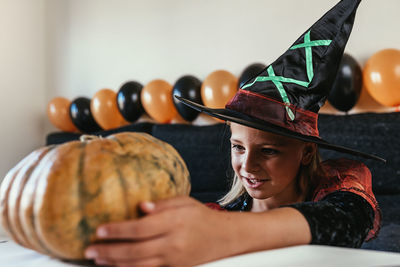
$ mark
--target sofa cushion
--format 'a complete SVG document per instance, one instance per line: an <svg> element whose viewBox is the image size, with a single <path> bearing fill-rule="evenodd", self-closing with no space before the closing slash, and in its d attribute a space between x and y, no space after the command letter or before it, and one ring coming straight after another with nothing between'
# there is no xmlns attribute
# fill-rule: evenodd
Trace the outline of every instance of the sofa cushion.
<svg viewBox="0 0 400 267"><path fill-rule="evenodd" d="M144 122L140 123L130 124L129 125L118 128L105 131L102 131L91 133L91 135L97 135L102 136L104 137L115 133L127 131L136 132L145 132L151 134L153 124L148 122ZM46 145L56 144L60 144L66 142L75 140L79 140L79 137L83 134L79 133L58 132L54 132L47 135L46 140Z"/></svg>
<svg viewBox="0 0 400 267"><path fill-rule="evenodd" d="M214 202L229 189L229 178L233 174L230 163L230 150L229 137L230 133L228 128L223 124L218 124L206 126L178 125L172 125L156 124L153 128L153 136L169 143L175 147L185 161L191 175L192 190L191 195L203 202Z"/></svg>
<svg viewBox="0 0 400 267"><path fill-rule="evenodd" d="M393 251L400 252L400 212L399 208L400 198L400 194L398 195L377 195L376 198L379 204L382 214L382 219L381 228L377 238L363 244L361 248L369 249L387 251Z"/></svg>
<svg viewBox="0 0 400 267"><path fill-rule="evenodd" d="M373 179L373 189L375 194L400 194L400 155L399 151L400 147L399 135L400 131L400 113L364 113L359 114L340 116L321 114L319 117L319 128L321 137L330 142L341 145L360 150L364 152L375 154L388 160L386 164L373 160L359 158L324 149L320 149L322 158L332 158L345 157L357 159L362 161L370 168Z"/></svg>
<svg viewBox="0 0 400 267"><path fill-rule="evenodd" d="M375 195L382 213L382 226L387 225L391 223L394 223L400 225L400 210L399 206L400 200L400 194L396 195Z"/></svg>
<svg viewBox="0 0 400 267"><path fill-rule="evenodd" d="M226 190L220 191L201 192L199 192L192 190L190 194L190 196L204 203L215 203L226 194Z"/></svg>
<svg viewBox="0 0 400 267"><path fill-rule="evenodd" d="M382 227L377 238L363 244L361 248L366 249L385 251L400 252L400 224L395 224L391 223Z"/></svg>

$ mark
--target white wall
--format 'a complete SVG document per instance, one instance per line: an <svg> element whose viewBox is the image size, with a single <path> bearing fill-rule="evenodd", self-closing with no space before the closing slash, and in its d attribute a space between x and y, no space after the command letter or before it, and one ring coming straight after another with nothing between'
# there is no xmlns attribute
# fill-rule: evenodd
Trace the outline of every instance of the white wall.
<svg viewBox="0 0 400 267"><path fill-rule="evenodd" d="M95 92L106 86L117 91L123 82L134 79L144 84L153 79L162 78L173 84L181 75L191 74L203 79L214 70L225 69L238 76L247 65L256 62L268 63L274 60L292 44L306 29L338 1L335 0L137 0L0 0L0 85L1 91L0 120L1 124L0 141L1 149L0 178L23 156L44 143L46 134L56 129L49 124L45 113L47 103L52 97L61 96L73 99L79 96L92 97ZM363 64L369 56L381 49L388 48L400 48L400 37L398 33L400 0L364 0L360 5L352 35L346 50Z"/></svg>
<svg viewBox="0 0 400 267"><path fill-rule="evenodd" d="M118 90L121 84L127 80L134 79L144 84L155 78L162 78L173 84L183 74L192 74L203 80L210 72L219 69L226 69L238 76L247 65L256 62L270 63L289 47L305 30L338 1L336 0L164 0L112 0L49 0L48 4L51 17L48 23L56 25L48 34L51 42L50 69L53 75L49 76L50 91L48 97L61 96L72 98L82 95L90 97L98 90L105 87ZM363 64L369 56L383 48L395 47L399 48L400 38L398 34L400 1L396 0L368 0L361 3L352 35L346 50Z"/></svg>
<svg viewBox="0 0 400 267"><path fill-rule="evenodd" d="M40 0L0 0L0 126L0 182L7 171L29 152L44 144L45 130L44 125L46 120L45 109L46 102L45 89L44 50L44 34L43 30L44 20L44 2Z"/></svg>

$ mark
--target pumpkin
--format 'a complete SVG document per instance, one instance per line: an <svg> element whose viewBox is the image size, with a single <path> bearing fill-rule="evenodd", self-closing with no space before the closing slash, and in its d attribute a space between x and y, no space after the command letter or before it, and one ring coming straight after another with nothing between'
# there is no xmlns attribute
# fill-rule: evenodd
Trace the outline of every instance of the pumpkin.
<svg viewBox="0 0 400 267"><path fill-rule="evenodd" d="M16 242L23 246L54 257L72 260L84 259L83 250L91 243L96 241L95 232L97 226L104 223L134 219L139 217L138 203L144 201L153 201L180 195L189 195L190 183L189 173L183 160L172 146L145 133L123 132L103 138L89 138L85 136L79 141L73 141L58 145L45 147L32 152L7 173L0 187L0 219L4 229Z"/></svg>

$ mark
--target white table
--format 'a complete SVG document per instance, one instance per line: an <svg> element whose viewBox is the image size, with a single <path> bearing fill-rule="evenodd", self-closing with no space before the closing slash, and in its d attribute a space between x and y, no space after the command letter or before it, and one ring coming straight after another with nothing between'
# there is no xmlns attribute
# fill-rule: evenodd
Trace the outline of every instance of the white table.
<svg viewBox="0 0 400 267"><path fill-rule="evenodd" d="M199 266L198 267L234 267L238 266L249 267L264 267L268 266L279 267L295 267L299 266L314 267L356 267L360 266L365 267L400 267L400 253L396 253L357 249L343 248L327 246L304 245L285 248L246 254L234 257L223 259Z"/></svg>
<svg viewBox="0 0 400 267"><path fill-rule="evenodd" d="M197 267L235 267L239 266L248 267L268 266L281 267L305 266L310 267L327 267L334 266L347 267L345 266L354 267L360 266L367 267L389 267L400 266L400 253L381 252L368 250L309 245L307 246L299 246L252 253L224 259L205 264ZM93 266L81 264L65 262L43 255L31 250L22 247L13 242L0 237L0 267L35 267L39 266L44 267L60 267L83 266Z"/></svg>

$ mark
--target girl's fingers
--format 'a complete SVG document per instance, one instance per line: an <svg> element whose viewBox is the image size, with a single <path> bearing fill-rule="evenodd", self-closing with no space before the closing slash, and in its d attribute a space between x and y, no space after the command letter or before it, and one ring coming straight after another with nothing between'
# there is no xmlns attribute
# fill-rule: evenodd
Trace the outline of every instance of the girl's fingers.
<svg viewBox="0 0 400 267"><path fill-rule="evenodd" d="M152 258L135 260L133 261L116 261L102 258L96 259L94 261L97 265L106 266L127 267L134 267L138 266L143 267L166 266L161 258L161 257L154 257Z"/></svg>
<svg viewBox="0 0 400 267"><path fill-rule="evenodd" d="M173 209L181 207L195 204L197 201L189 197L185 196L181 196L177 197L161 200L154 202L149 202L147 201L140 203L140 207L142 211L149 214L163 211L169 209Z"/></svg>
<svg viewBox="0 0 400 267"><path fill-rule="evenodd" d="M95 259L95 261L96 265L109 266L116 266L116 263L112 261L105 259L104 259L98 258L100 259Z"/></svg>
<svg viewBox="0 0 400 267"><path fill-rule="evenodd" d="M124 240L133 239L133 240L146 239L161 235L165 233L169 228L169 224L166 223L166 214L155 214L157 215L147 216L139 219L119 222L110 223L102 225L97 228L96 234L99 239L120 239Z"/></svg>
<svg viewBox="0 0 400 267"><path fill-rule="evenodd" d="M120 267L134 267L138 266L143 267L165 266L167 266L160 257L153 257L155 258L143 259L132 262L118 262L117 266Z"/></svg>
<svg viewBox="0 0 400 267"><path fill-rule="evenodd" d="M119 262L132 262L140 260L155 258L160 257L159 252L165 240L161 237L160 238L152 239L139 242L114 243L106 244L95 244L88 247L85 252L85 257L88 259L100 260L107 261L112 263Z"/></svg>
<svg viewBox="0 0 400 267"><path fill-rule="evenodd" d="M175 220L176 218L175 213L179 212L181 208L196 204L198 202L188 197L179 197L155 202L145 202L141 203L141 208L145 208L145 212L151 213L150 214L139 219L127 221L104 224L97 228L96 234L99 239L142 239L146 239L165 234L165 233L170 231L174 226Z"/></svg>

